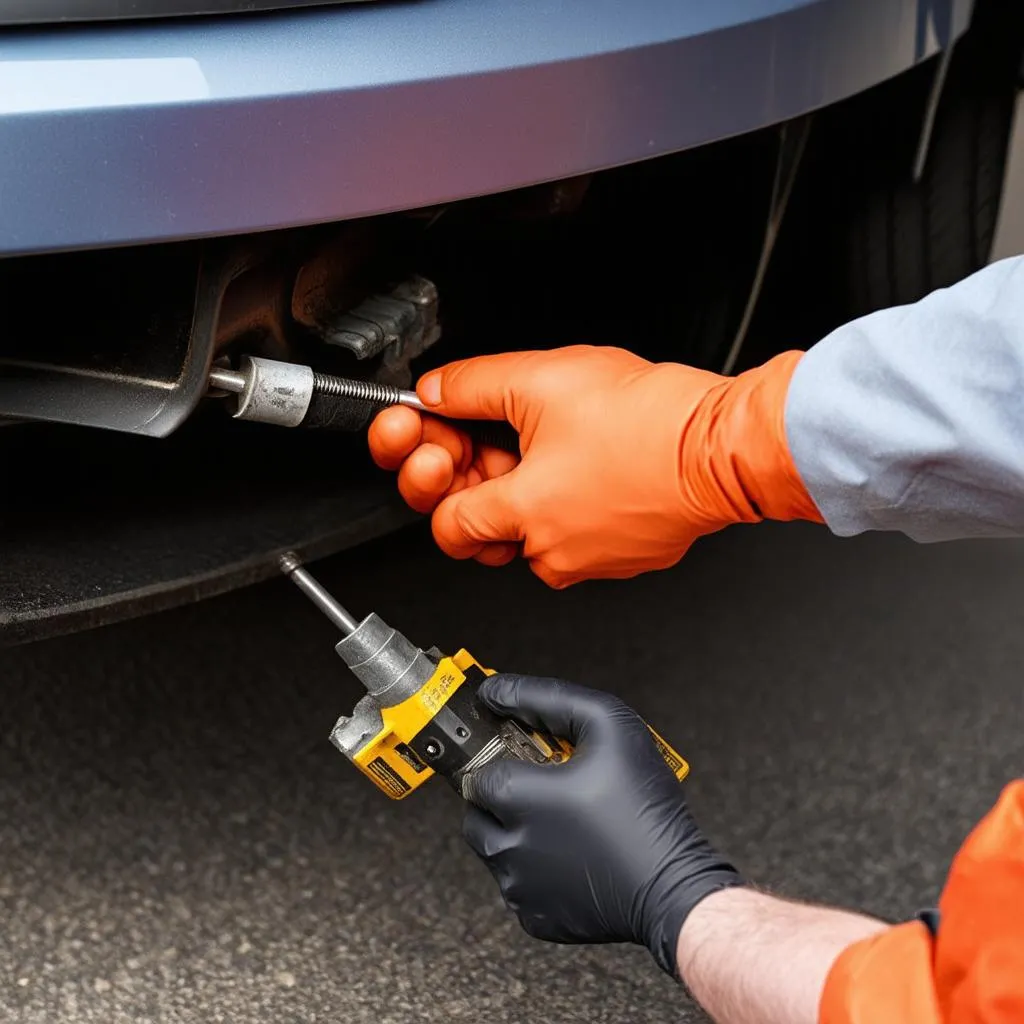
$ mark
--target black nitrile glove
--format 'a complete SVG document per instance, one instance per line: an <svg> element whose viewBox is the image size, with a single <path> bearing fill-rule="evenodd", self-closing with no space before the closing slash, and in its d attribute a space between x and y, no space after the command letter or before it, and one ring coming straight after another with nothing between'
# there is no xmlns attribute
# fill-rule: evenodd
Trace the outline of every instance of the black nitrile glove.
<svg viewBox="0 0 1024 1024"><path fill-rule="evenodd" d="M566 764L545 766L507 759L487 765L473 777L463 835L494 875L506 903L530 936L566 943L634 942L648 947L662 968L676 977L676 946L681 926L694 906L711 892L744 883L735 869L710 847L687 808L681 786L660 755L643 720L617 697L561 681L505 674L491 677L479 686L481 699L498 713L570 741L577 749Z"/></svg>

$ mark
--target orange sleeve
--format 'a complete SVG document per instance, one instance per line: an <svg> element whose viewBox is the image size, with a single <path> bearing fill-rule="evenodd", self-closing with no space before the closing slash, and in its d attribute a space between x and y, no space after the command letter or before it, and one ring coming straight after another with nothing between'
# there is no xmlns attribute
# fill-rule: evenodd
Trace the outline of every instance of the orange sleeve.
<svg viewBox="0 0 1024 1024"><path fill-rule="evenodd" d="M996 805L970 836L955 859L940 902L941 922L936 942L936 989L948 1024L1020 1024L1024 1019L1024 779L1008 785Z"/></svg>
<svg viewBox="0 0 1024 1024"><path fill-rule="evenodd" d="M923 922L913 921L894 927L850 946L838 958L827 978L819 1015L822 1024L943 1024L936 994L933 975L933 939Z"/></svg>
<svg viewBox="0 0 1024 1024"><path fill-rule="evenodd" d="M822 1024L1020 1024L1024 1019L1024 783L1024 779L1007 786L995 807L975 829L954 860L940 903L940 925L934 941L925 925L917 921L901 925L850 946L838 958L825 983L819 1018Z"/></svg>

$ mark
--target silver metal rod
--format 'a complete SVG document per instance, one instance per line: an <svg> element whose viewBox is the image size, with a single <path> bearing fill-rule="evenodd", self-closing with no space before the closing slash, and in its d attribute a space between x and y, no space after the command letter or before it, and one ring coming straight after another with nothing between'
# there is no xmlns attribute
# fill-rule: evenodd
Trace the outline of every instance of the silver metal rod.
<svg viewBox="0 0 1024 1024"><path fill-rule="evenodd" d="M412 408L422 412L428 412L429 410L419 398L416 392L402 389L399 393L398 404Z"/></svg>
<svg viewBox="0 0 1024 1024"><path fill-rule="evenodd" d="M215 368L210 371L208 388L239 394L245 391L247 384L246 376L242 372L219 368Z"/></svg>
<svg viewBox="0 0 1024 1024"><path fill-rule="evenodd" d="M311 601L346 635L353 633L361 623L349 613L308 571L303 568L297 556L290 552L279 558L280 568Z"/></svg>
<svg viewBox="0 0 1024 1024"><path fill-rule="evenodd" d="M240 371L215 367L210 371L207 388L237 394L245 394L252 380L252 376L265 368L311 374L311 391L323 395L331 395L387 405L402 405L424 412L429 411L413 390L406 390L370 381L360 381L314 373L309 368L295 364L286 364L264 359L246 357L243 361L246 370ZM306 390L298 385L297 391ZM243 418L260 418L258 415Z"/></svg>

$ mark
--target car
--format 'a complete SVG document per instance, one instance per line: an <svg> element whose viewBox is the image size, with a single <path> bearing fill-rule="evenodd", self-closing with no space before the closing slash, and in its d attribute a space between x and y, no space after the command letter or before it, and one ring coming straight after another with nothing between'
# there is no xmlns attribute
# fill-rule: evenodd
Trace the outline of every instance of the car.
<svg viewBox="0 0 1024 1024"><path fill-rule="evenodd" d="M730 372L783 345L811 343L840 321L883 305L911 301L984 265L992 247L1021 72L1024 5L994 0L589 0L360 0L0 0L0 440L7 484L1 509L0 640L8 644L84 628L225 591L272 575L282 550L317 556L389 531L411 520L388 478L370 466L362 437L242 423L229 416L231 398L208 388L210 369L256 355L404 388L424 369L462 355L588 340Z"/></svg>

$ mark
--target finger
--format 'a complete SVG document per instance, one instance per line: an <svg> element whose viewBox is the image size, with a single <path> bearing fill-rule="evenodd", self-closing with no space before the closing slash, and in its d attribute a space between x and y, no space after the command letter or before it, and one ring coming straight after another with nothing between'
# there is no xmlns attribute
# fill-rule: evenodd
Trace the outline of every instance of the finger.
<svg viewBox="0 0 1024 1024"><path fill-rule="evenodd" d="M515 840L515 833L509 830L517 824L523 814L536 807L540 798L547 792L547 785L551 777L551 768L511 758L506 758L490 762L472 773L465 786L466 796L472 803L500 826L504 844L503 849L507 849ZM489 833L489 838L496 841L498 833Z"/></svg>
<svg viewBox="0 0 1024 1024"><path fill-rule="evenodd" d="M435 444L445 448L451 454L457 470L461 472L468 468L474 458L474 446L470 438L455 426L431 416L423 417L422 442Z"/></svg>
<svg viewBox="0 0 1024 1024"><path fill-rule="evenodd" d="M507 474L517 467L521 460L519 455L486 445L478 445L472 463L481 472L482 478L491 479Z"/></svg>
<svg viewBox="0 0 1024 1024"><path fill-rule="evenodd" d="M472 452L467 438L464 449L455 431L440 439L445 443L427 443L426 438L437 433L428 429L425 422L423 432L425 441L410 454L399 470L398 485L400 492L411 507L423 514L430 514L445 496L480 483L494 475L502 475L514 468L517 461L514 457L493 449L486 449L466 468L461 451ZM510 560L515 554L514 550L504 561Z"/></svg>
<svg viewBox="0 0 1024 1024"><path fill-rule="evenodd" d="M528 913L519 912L518 917L521 926L526 933L536 939L552 942L567 943L575 941L570 937L566 937L563 927L557 919L557 915L539 911Z"/></svg>
<svg viewBox="0 0 1024 1024"><path fill-rule="evenodd" d="M398 488L403 498L415 511L425 514L432 512L451 487L455 474L455 467L450 452L443 447L433 444L425 444L419 446L402 464L398 477Z"/></svg>
<svg viewBox="0 0 1024 1024"><path fill-rule="evenodd" d="M511 836L493 815L477 806L470 804L467 808L463 819L462 832L464 839L476 855L485 861L506 851L511 845Z"/></svg>
<svg viewBox="0 0 1024 1024"><path fill-rule="evenodd" d="M485 481L448 496L437 507L433 516L432 527L435 540L444 552L456 559L472 558L480 554L486 544L497 542L520 543L523 539L522 523L514 501L517 474L513 472Z"/></svg>
<svg viewBox="0 0 1024 1024"><path fill-rule="evenodd" d="M529 352L512 352L457 361L428 374L417 383L417 393L424 403L444 415L459 418L502 420L506 419L519 429L511 402L510 382L516 370L534 354Z"/></svg>
<svg viewBox="0 0 1024 1024"><path fill-rule="evenodd" d="M477 482L507 473L519 463L520 459L518 455L492 446L475 442L465 433L453 424L429 416L423 418L421 442L437 444L447 449L451 454L455 464L457 473L467 473L471 468L476 470L476 478L471 482Z"/></svg>
<svg viewBox="0 0 1024 1024"><path fill-rule="evenodd" d="M529 564L532 572L548 586L553 589L558 590L564 589L576 582L580 582L584 577L555 570L539 559L530 559Z"/></svg>
<svg viewBox="0 0 1024 1024"><path fill-rule="evenodd" d="M498 567L506 565L513 561L518 555L520 548L519 544L507 543L493 543L485 546L475 557L476 561L491 567Z"/></svg>
<svg viewBox="0 0 1024 1024"><path fill-rule="evenodd" d="M377 465L386 470L396 470L420 442L424 418L413 409L401 406L394 406L383 410L371 422L368 433L368 441L371 454Z"/></svg>
<svg viewBox="0 0 1024 1024"><path fill-rule="evenodd" d="M590 734L629 709L617 698L609 694L555 679L526 676L507 673L490 677L480 684L478 692L482 701L498 714L514 718L535 729L542 730L577 745L582 744Z"/></svg>

